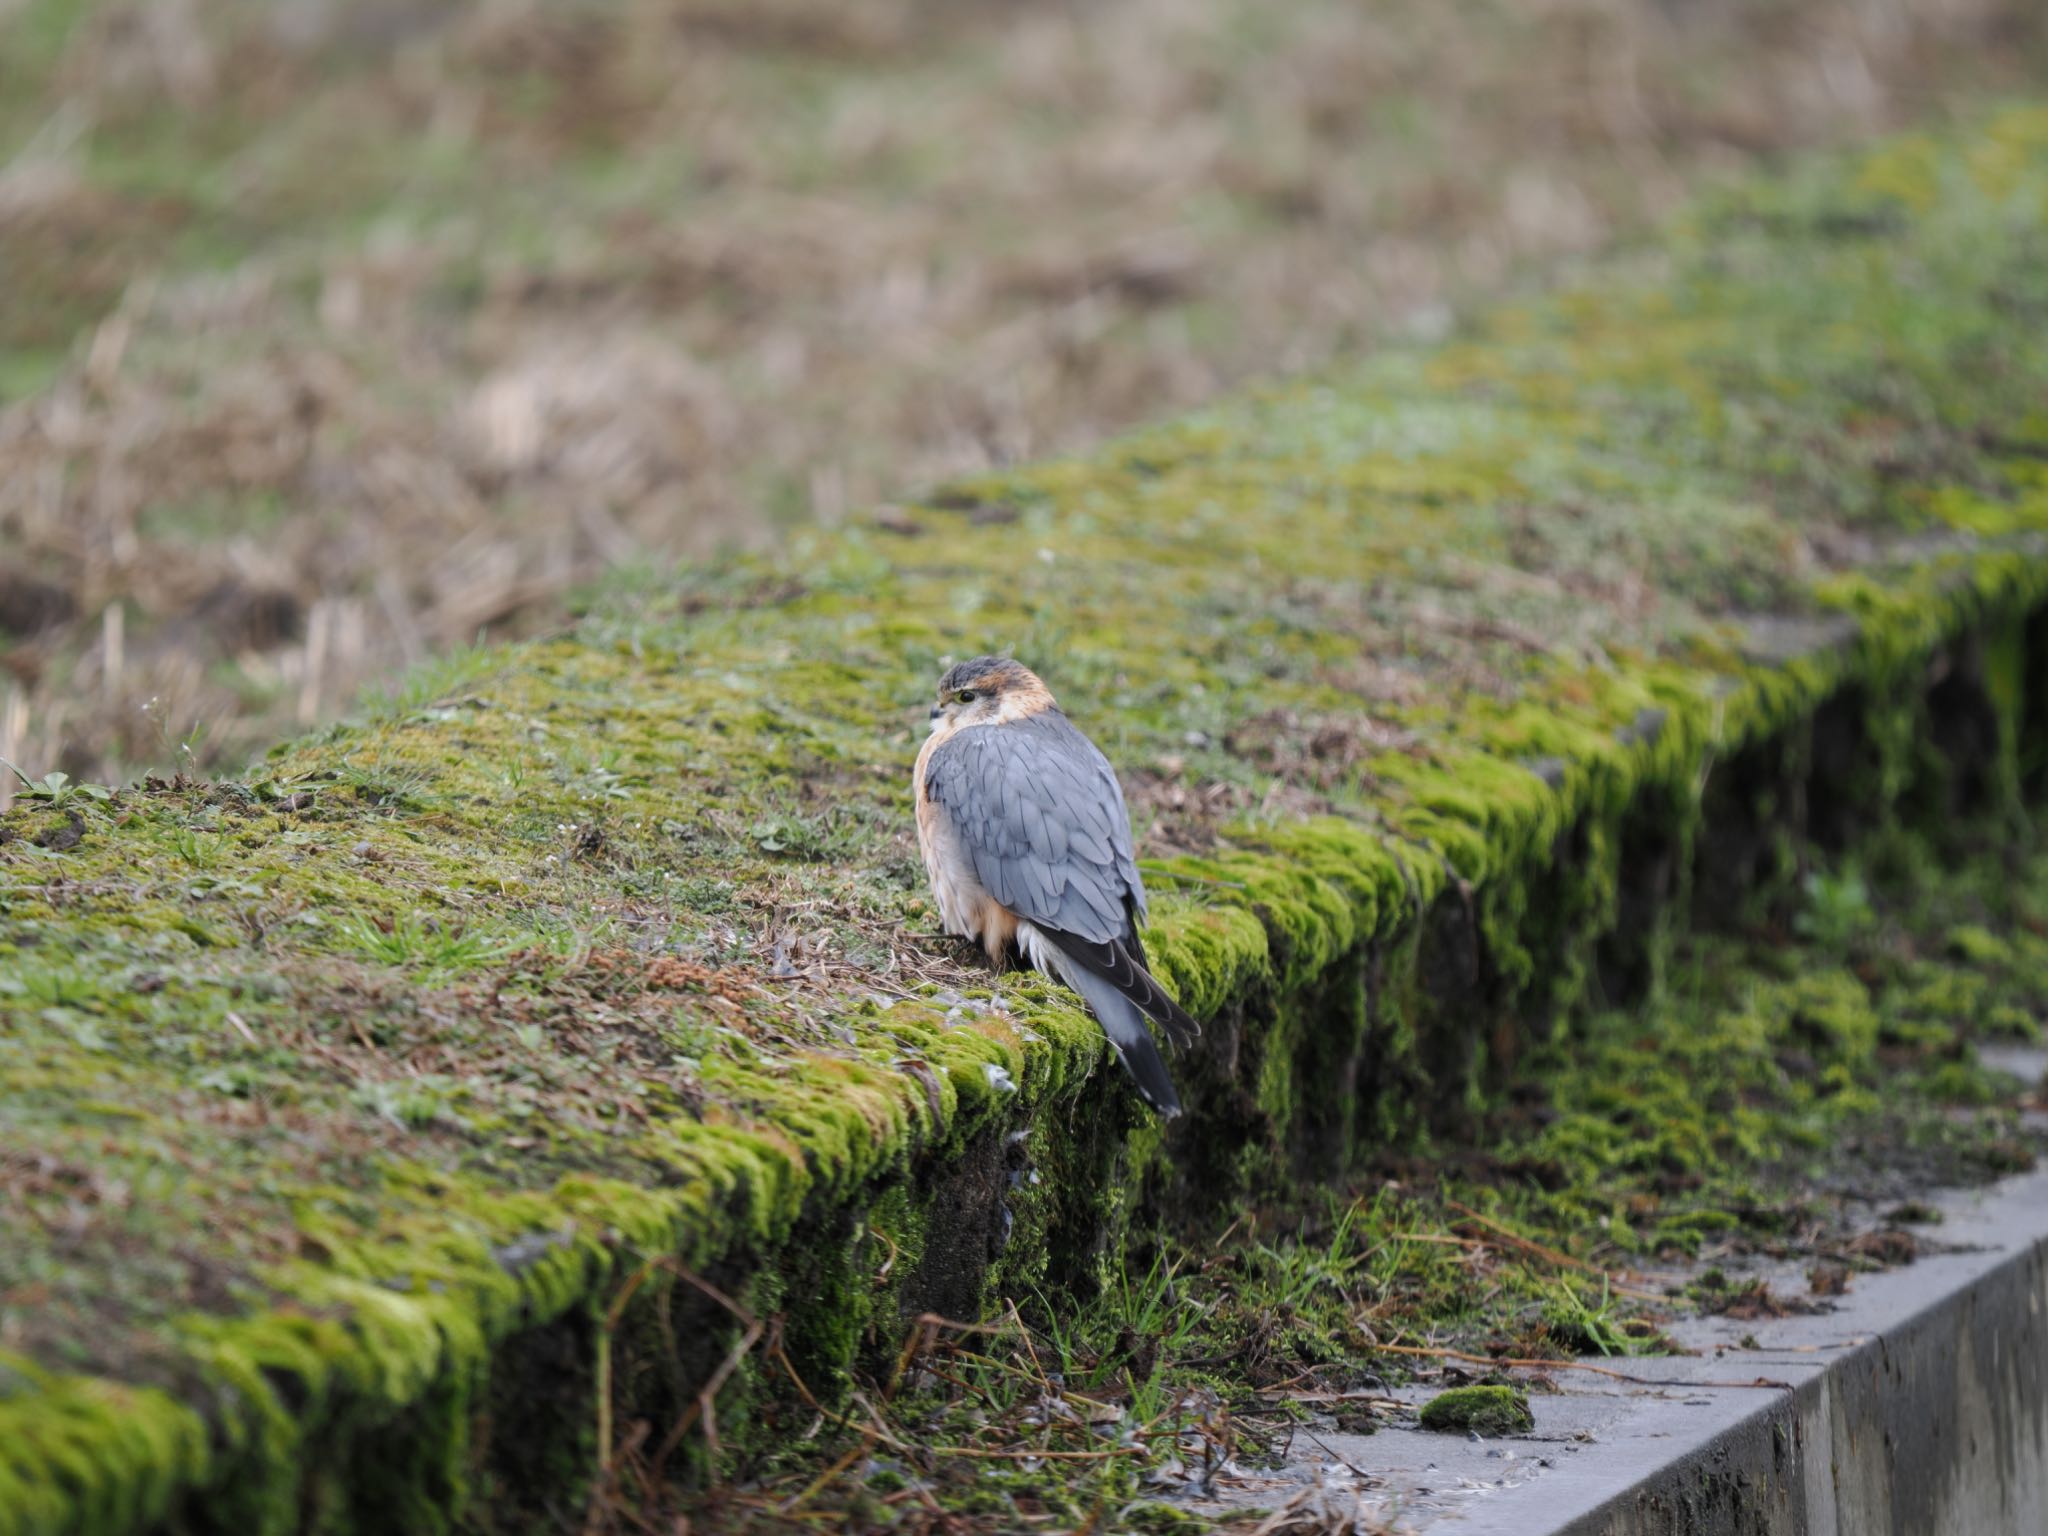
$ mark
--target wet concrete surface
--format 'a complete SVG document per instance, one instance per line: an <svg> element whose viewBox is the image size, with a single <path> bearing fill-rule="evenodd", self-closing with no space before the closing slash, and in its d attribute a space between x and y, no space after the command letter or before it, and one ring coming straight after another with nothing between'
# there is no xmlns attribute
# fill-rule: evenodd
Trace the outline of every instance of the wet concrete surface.
<svg viewBox="0 0 2048 1536"><path fill-rule="evenodd" d="M1294 1438L1287 1466L1270 1472L1235 1467L1190 1508L1217 1515L1302 1501L1354 1526L1463 1536L1784 1533L1806 1536L1879 1536L1883 1533L2048 1533L2048 1170L1924 1198L1944 1219L1916 1227L1921 1256L1902 1267L1857 1275L1825 1311L1774 1318L1695 1317L1668 1330L1696 1355L1585 1361L1654 1382L1654 1386L1566 1368L1547 1373L1558 1391L1530 1391L1534 1433L1492 1440L1394 1427L1359 1436L1316 1424ZM1808 1295L1804 1267L1758 1268L1781 1296ZM2015 1050L2008 1069L2039 1076L2043 1053ZM1390 1394L1417 1405L1435 1392L1433 1386Z"/></svg>

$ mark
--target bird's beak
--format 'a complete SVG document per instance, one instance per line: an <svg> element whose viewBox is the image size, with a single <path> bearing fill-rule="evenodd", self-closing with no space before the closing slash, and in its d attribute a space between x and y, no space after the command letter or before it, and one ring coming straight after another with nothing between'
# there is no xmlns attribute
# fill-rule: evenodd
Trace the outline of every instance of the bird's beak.
<svg viewBox="0 0 2048 1536"><path fill-rule="evenodd" d="M939 718L943 711L943 706L939 704L935 703L931 708L929 712L929 718L935 720Z"/></svg>

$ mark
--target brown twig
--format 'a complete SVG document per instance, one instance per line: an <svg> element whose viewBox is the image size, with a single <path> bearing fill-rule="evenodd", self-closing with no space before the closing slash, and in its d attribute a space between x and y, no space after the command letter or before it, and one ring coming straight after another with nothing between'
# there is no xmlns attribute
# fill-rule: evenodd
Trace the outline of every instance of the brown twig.
<svg viewBox="0 0 2048 1536"><path fill-rule="evenodd" d="M920 1448L932 1454L977 1459L994 1459L1028 1461L1042 1460L1099 1461L1124 1456L1146 1456L1148 1452L1136 1446L1119 1446L1096 1451L1047 1450L1005 1450L970 1447L929 1446Z"/></svg>
<svg viewBox="0 0 2048 1536"><path fill-rule="evenodd" d="M915 1319L883 1392L883 1401L892 1401L911 1359L935 1346L938 1332L941 1328L964 1333L1000 1334L1007 1325L962 1323L928 1311Z"/></svg>
<svg viewBox="0 0 2048 1536"><path fill-rule="evenodd" d="M1138 1446L1126 1445L1090 1451L1031 1450L1008 1450L958 1446L908 1444L890 1432L877 1411L862 1393L856 1392L854 1398L868 1413L876 1435L893 1449L909 1454L923 1454L977 1459L1031 1461L1039 1460L1098 1461L1123 1456L1145 1457L1150 1452Z"/></svg>
<svg viewBox="0 0 2048 1536"><path fill-rule="evenodd" d="M1599 1277L1618 1293L1640 1300L1661 1301L1667 1299L1657 1293L1626 1285L1611 1272L1523 1236L1458 1201L1447 1199L1446 1204L1508 1244L1552 1264Z"/></svg>
<svg viewBox="0 0 2048 1536"><path fill-rule="evenodd" d="M793 1513L847 1468L866 1455L877 1441L872 1431L863 1431L861 1441L815 1478L801 1491L778 1506L778 1512L784 1514Z"/></svg>
<svg viewBox="0 0 2048 1536"><path fill-rule="evenodd" d="M868 1224L864 1230L888 1244L889 1256L871 1278L877 1286L885 1283L890 1272L900 1256L900 1246L887 1232Z"/></svg>
<svg viewBox="0 0 2048 1536"><path fill-rule="evenodd" d="M1004 1300L1011 1321L1022 1340L1027 1355L1042 1392L1050 1394L1053 1390L1036 1352L1030 1332L1023 1323L1013 1300L1005 1296Z"/></svg>
<svg viewBox="0 0 2048 1536"><path fill-rule="evenodd" d="M1348 1471L1362 1484L1373 1486L1384 1481L1368 1474L1337 1452L1318 1436L1311 1431L1303 1429L1302 1433L1320 1447L1334 1460Z"/></svg>
<svg viewBox="0 0 2048 1536"><path fill-rule="evenodd" d="M1633 1384L1667 1388L1729 1388L1734 1389L1767 1388L1793 1390L1792 1384L1760 1377L1746 1382L1710 1380L1666 1380L1647 1378L1584 1362L1516 1357L1485 1356L1444 1348L1379 1344L1372 1347L1381 1352L1414 1357L1452 1360L1491 1367L1551 1370L1574 1370L1598 1374Z"/></svg>
<svg viewBox="0 0 2048 1536"><path fill-rule="evenodd" d="M784 1370L805 1403L815 1411L822 1414L826 1411L812 1393L791 1362L782 1343L780 1321L778 1317L770 1342L769 1353Z"/></svg>
<svg viewBox="0 0 2048 1536"><path fill-rule="evenodd" d="M1287 1401L1301 1403L1341 1403L1356 1402L1379 1406L1403 1408L1409 1406L1404 1400L1368 1391L1351 1392L1288 1392L1284 1394Z"/></svg>
<svg viewBox="0 0 2048 1536"><path fill-rule="evenodd" d="M613 1443L612 1386L612 1340L627 1305L661 1261L651 1260L641 1265L625 1282L606 1309L597 1337L594 1365L598 1476L593 1486L585 1520L586 1532L598 1529L600 1510L605 1507L616 1484L618 1460Z"/></svg>
<svg viewBox="0 0 2048 1536"><path fill-rule="evenodd" d="M714 1468L722 1450L716 1428L715 1398L765 1331L764 1326L750 1311L673 1259L658 1260L659 1266L699 1290L730 1312L744 1326L742 1337L662 1440L652 1460L653 1466L662 1467L700 1416L703 1422L707 1449Z"/></svg>

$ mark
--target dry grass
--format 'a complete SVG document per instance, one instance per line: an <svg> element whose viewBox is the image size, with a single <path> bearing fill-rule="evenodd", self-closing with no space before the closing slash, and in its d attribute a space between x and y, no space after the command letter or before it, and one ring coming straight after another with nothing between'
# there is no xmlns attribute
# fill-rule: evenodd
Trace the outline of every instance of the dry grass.
<svg viewBox="0 0 2048 1536"><path fill-rule="evenodd" d="M1689 184L1782 149L1859 135L2037 81L2048 55L2048 14L2027 0L1382 0L1122 0L1110 5L982 0L373 0L0 0L0 549L0 756L102 779L180 754L225 760L333 711L404 663L474 638L558 623L575 588L614 566L759 541L991 463L1052 452L1202 400L1248 376L1312 366L1390 334L1440 329L1452 306L1526 268L1593 249L1667 210Z"/></svg>

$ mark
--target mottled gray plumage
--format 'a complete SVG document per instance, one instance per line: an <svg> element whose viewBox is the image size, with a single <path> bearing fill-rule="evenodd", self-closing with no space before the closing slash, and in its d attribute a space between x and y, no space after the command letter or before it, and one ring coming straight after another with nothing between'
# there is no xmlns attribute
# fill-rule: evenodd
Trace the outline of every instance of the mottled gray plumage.
<svg viewBox="0 0 2048 1536"><path fill-rule="evenodd" d="M1146 897L1134 853L1128 812L1114 770L1100 751L1048 699L1038 712L957 730L930 749L922 768L922 791L953 831L980 887L1018 919L1017 941L1026 959L1082 994L1146 1101L1167 1117L1180 1113L1178 1094L1145 1022L1150 1017L1178 1044L1187 1044L1199 1033L1196 1024L1149 972L1138 930L1146 918ZM955 668L941 684L941 696L992 682L992 658ZM1025 683L1043 689L1027 670L1005 662Z"/></svg>
<svg viewBox="0 0 2048 1536"><path fill-rule="evenodd" d="M979 879L1000 902L1033 923L1095 943L1119 939L1135 943L1137 925L1146 919L1145 896L1131 841L1128 814L1115 773L1102 753L1056 708L1005 726L961 731L933 752L926 771L927 790L962 833Z"/></svg>

